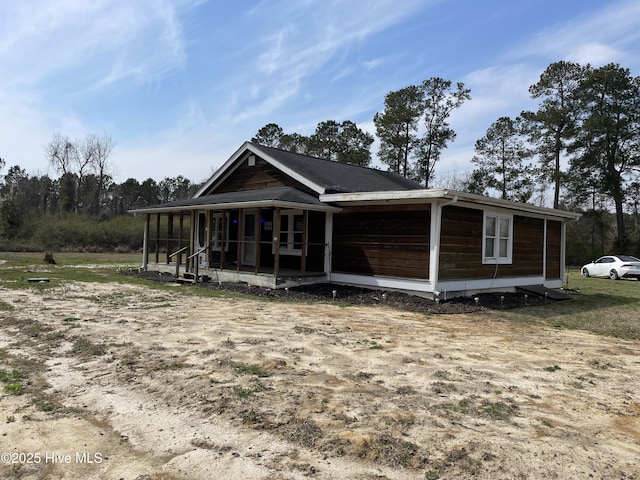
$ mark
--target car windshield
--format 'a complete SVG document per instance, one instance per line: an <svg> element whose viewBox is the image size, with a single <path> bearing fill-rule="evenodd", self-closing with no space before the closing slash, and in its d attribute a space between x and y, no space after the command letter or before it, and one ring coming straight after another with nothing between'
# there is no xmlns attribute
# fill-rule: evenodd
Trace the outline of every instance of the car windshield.
<svg viewBox="0 0 640 480"><path fill-rule="evenodd" d="M623 256L618 256L619 259L624 262L640 262L640 259L637 258L633 256L621 255Z"/></svg>

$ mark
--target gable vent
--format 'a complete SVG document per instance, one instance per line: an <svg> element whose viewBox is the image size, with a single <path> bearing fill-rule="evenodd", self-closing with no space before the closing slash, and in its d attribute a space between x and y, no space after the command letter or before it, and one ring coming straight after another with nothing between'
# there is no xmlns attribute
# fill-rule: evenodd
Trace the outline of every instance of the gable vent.
<svg viewBox="0 0 640 480"><path fill-rule="evenodd" d="M247 164L250 168L251 167L255 166L256 160L255 155L251 155L248 157Z"/></svg>

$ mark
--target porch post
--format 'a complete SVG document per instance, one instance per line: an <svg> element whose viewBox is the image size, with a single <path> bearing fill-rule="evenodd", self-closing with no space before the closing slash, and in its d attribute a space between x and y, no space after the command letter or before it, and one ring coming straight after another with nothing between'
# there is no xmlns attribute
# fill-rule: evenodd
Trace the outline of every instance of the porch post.
<svg viewBox="0 0 640 480"><path fill-rule="evenodd" d="M327 277L327 281L330 282L331 280L332 258L332 248L333 226L333 212L325 212L325 242L324 271Z"/></svg>
<svg viewBox="0 0 640 480"><path fill-rule="evenodd" d="M212 231L213 219L213 211L209 210L207 216L207 237L205 243L207 247L206 254L207 264L209 269L211 268L213 249L211 239L212 241L212 237L213 229Z"/></svg>
<svg viewBox="0 0 640 480"><path fill-rule="evenodd" d="M237 272L240 273L242 246L243 244L244 228L243 209L239 209L238 220L238 229L237 252Z"/></svg>
<svg viewBox="0 0 640 480"><path fill-rule="evenodd" d="M281 210L278 206L275 210L274 219L274 239L275 244L274 263L274 278L277 279L279 273L280 249L280 240Z"/></svg>
<svg viewBox="0 0 640 480"><path fill-rule="evenodd" d="M166 263L168 264L170 263L171 245L173 237L174 216L172 212L168 214L167 237L167 242Z"/></svg>
<svg viewBox="0 0 640 480"><path fill-rule="evenodd" d="M308 210L303 210L303 227L302 234L301 257L301 263L300 268L302 273L306 272L307 243L307 237L308 215Z"/></svg>
<svg viewBox="0 0 640 480"><path fill-rule="evenodd" d="M155 264L159 263L160 238L160 231L161 215L159 212L156 216L156 238L155 259Z"/></svg>
<svg viewBox="0 0 640 480"><path fill-rule="evenodd" d="M143 236L143 257L142 268L146 271L148 267L148 252L149 254L148 245L149 236L150 220L150 216L149 212L145 217L144 231Z"/></svg>
<svg viewBox="0 0 640 480"><path fill-rule="evenodd" d="M259 271L260 261L260 256L261 224L260 220L261 216L261 208L258 208L254 227L255 231L254 233L255 241L255 269L254 273L257 275Z"/></svg>
<svg viewBox="0 0 640 480"><path fill-rule="evenodd" d="M189 244L190 246L188 252L188 256L187 258L191 256L196 250L195 246L196 242L195 235L195 228L197 220L196 214L196 210L190 210L190 227ZM187 269L192 270L194 263L198 261L193 259L196 257L194 257L187 261Z"/></svg>
<svg viewBox="0 0 640 480"><path fill-rule="evenodd" d="M437 288L439 269L439 254L440 236L441 218L442 208L436 201L430 204L430 233L429 237L430 243L429 270L429 279L435 296L435 289Z"/></svg>
<svg viewBox="0 0 640 480"><path fill-rule="evenodd" d="M222 270L224 267L225 258L226 240L227 225L226 212L227 211L223 210L221 215L220 234L220 269Z"/></svg>

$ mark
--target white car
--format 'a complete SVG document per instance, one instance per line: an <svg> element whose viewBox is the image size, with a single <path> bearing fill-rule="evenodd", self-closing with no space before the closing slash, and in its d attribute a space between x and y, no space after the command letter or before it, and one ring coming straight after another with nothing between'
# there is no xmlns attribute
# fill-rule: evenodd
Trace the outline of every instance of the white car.
<svg viewBox="0 0 640 480"><path fill-rule="evenodd" d="M634 278L640 281L640 259L633 256L625 255L618 255L616 256L604 256L588 264L584 265L581 269L581 273L583 277L608 277L614 280L622 278Z"/></svg>

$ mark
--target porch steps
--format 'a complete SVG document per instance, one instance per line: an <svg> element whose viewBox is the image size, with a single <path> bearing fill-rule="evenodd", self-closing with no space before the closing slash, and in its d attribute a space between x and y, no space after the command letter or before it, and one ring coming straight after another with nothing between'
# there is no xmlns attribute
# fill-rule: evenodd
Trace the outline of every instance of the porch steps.
<svg viewBox="0 0 640 480"><path fill-rule="evenodd" d="M571 298L570 296L556 289L546 288L541 285L528 285L524 286L516 287L516 290L525 292L526 293L532 293L540 296L545 297L551 300L566 300Z"/></svg>
<svg viewBox="0 0 640 480"><path fill-rule="evenodd" d="M196 278L195 274L188 272L183 272L176 280L177 283L186 284L206 283L210 281L210 277L206 275L200 275Z"/></svg>

